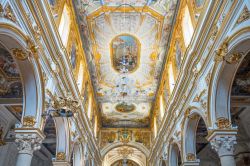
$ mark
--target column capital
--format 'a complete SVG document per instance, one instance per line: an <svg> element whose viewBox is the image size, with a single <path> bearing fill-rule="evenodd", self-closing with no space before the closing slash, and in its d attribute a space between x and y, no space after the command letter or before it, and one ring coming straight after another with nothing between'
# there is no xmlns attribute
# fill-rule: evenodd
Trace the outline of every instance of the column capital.
<svg viewBox="0 0 250 166"><path fill-rule="evenodd" d="M210 142L211 145L214 150L218 153L219 157L225 156L229 156L233 155L234 147L234 146L237 142L236 143L236 138L237 130L231 129L233 130L215 130L210 133L208 137L207 137Z"/></svg>
<svg viewBox="0 0 250 166"><path fill-rule="evenodd" d="M39 129L31 129L21 128L17 128L19 129L15 129L15 138L16 138L15 142L17 146L19 153L24 153L32 155L34 151L38 150L42 147L41 146L42 141L45 137Z"/></svg>

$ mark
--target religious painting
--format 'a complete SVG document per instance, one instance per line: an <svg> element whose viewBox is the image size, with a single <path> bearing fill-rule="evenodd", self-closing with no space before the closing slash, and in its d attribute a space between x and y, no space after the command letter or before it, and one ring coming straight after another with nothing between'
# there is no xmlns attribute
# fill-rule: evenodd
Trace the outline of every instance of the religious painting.
<svg viewBox="0 0 250 166"><path fill-rule="evenodd" d="M23 93L22 90L22 85L18 67L14 60L8 51L0 45L0 98L22 98Z"/></svg>
<svg viewBox="0 0 250 166"><path fill-rule="evenodd" d="M0 67L4 73L7 77L19 77L19 71L17 65L14 61L12 57L9 52L5 49L4 48L0 48Z"/></svg>
<svg viewBox="0 0 250 166"><path fill-rule="evenodd" d="M132 72L136 70L138 66L139 61L140 45L138 40L134 37L130 35L124 34L125 35L120 35L114 38L111 43L111 54L112 64L114 69L119 72Z"/></svg>
<svg viewBox="0 0 250 166"><path fill-rule="evenodd" d="M135 110L135 106L132 104L130 104L123 102L117 105L115 106L117 107L115 107L118 112L127 113L129 113Z"/></svg>

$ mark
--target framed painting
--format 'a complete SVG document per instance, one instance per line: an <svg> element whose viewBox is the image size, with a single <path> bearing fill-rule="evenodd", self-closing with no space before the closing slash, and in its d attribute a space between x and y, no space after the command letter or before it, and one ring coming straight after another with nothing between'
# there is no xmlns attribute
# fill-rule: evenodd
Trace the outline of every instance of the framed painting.
<svg viewBox="0 0 250 166"><path fill-rule="evenodd" d="M135 71L138 68L140 59L140 45L139 40L135 37L131 35L125 34L121 34L123 35L116 36L111 42L111 62L113 67L115 71L121 72L123 71L130 72L130 73Z"/></svg>

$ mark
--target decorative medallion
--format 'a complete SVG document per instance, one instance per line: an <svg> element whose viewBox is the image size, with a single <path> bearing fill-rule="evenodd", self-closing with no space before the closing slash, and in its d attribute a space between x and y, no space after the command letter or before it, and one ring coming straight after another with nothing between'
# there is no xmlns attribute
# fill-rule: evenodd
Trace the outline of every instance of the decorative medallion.
<svg viewBox="0 0 250 166"><path fill-rule="evenodd" d="M118 131L118 137L119 141L125 144L127 144L130 140L131 142L132 136L132 131L128 131L127 129L123 129L125 130Z"/></svg>
<svg viewBox="0 0 250 166"><path fill-rule="evenodd" d="M116 107L115 107L118 112L125 113L129 113L135 110L135 106L133 104L129 104L124 102L121 103L116 105Z"/></svg>
<svg viewBox="0 0 250 166"><path fill-rule="evenodd" d="M114 38L111 42L111 57L112 65L115 70L119 72L123 69L127 70L129 72L134 72L137 68L139 65L140 49L140 45L139 40L132 36L127 34L123 34Z"/></svg>

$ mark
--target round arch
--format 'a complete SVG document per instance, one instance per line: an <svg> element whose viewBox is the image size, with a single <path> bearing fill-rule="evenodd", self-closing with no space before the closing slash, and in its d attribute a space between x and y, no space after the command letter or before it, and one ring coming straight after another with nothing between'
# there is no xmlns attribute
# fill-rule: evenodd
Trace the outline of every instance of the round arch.
<svg viewBox="0 0 250 166"><path fill-rule="evenodd" d="M210 96L208 103L210 109L209 111L212 124L211 124L213 128L216 128L216 123L218 119L223 119L227 121L231 121L230 112L230 94L233 81L236 73L242 61L250 49L249 45L250 43L250 27L244 27L244 28L234 32L234 33L229 35L229 36L224 43L226 45L227 53L225 57L228 57L236 55L236 53L240 54L240 58L236 61L231 63L229 62L223 61L220 63L216 63L213 69L212 74L208 96Z"/></svg>
<svg viewBox="0 0 250 166"><path fill-rule="evenodd" d="M183 134L182 138L183 137L182 141L183 145L183 158L184 162L188 160L189 157L194 157L195 160L197 160L196 155L196 133L197 129L200 119L203 119L207 127L207 123L206 120L202 114L198 110L194 109L189 112L189 110L187 110L187 112L188 116L184 118Z"/></svg>
<svg viewBox="0 0 250 166"><path fill-rule="evenodd" d="M125 159L131 160L135 162L140 166L142 166L146 165L146 157L144 153L138 149L130 146L124 145L111 149L104 157L104 159L103 166L109 166L120 160L123 160L125 156L127 158Z"/></svg>
<svg viewBox="0 0 250 166"><path fill-rule="evenodd" d="M179 166L180 161L179 161L181 158L181 153L179 145L175 142L173 142L169 147L169 165L174 166Z"/></svg>
<svg viewBox="0 0 250 166"><path fill-rule="evenodd" d="M73 155L73 165L75 166L82 165L83 163L83 159L84 161L83 156L83 151L81 143L75 143L73 149L73 153L72 151Z"/></svg>
<svg viewBox="0 0 250 166"><path fill-rule="evenodd" d="M142 144L135 142L130 142L125 145L131 147L132 147L137 149L141 151L147 158L149 154L149 150ZM117 142L110 144L104 147L101 151L101 156L103 157L110 151L115 148L119 147L124 146L124 144L120 142Z"/></svg>
<svg viewBox="0 0 250 166"><path fill-rule="evenodd" d="M20 73L23 86L23 111L21 123L20 127L24 127L22 126L37 128L42 129L42 120L41 115L44 108L44 89L41 69L39 63L31 49L29 48L31 43L30 39L27 36L21 29L14 24L6 20L6 22L0 22L0 42L12 55L19 68ZM28 120L33 123L29 124L24 122Z"/></svg>

